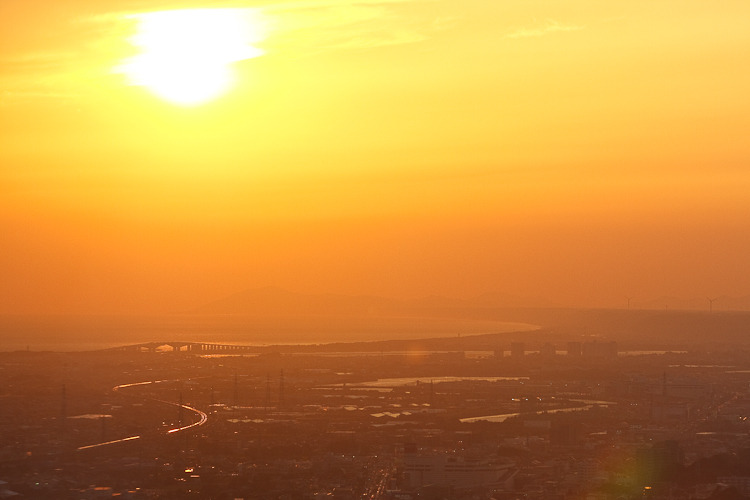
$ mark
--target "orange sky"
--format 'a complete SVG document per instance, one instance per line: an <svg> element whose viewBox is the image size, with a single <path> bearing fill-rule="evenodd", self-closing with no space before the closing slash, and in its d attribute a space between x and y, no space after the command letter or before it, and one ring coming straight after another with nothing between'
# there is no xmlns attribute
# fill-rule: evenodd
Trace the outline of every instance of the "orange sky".
<svg viewBox="0 0 750 500"><path fill-rule="evenodd" d="M622 307L627 297L750 295L750 71L746 65L750 52L750 2L735 0L713 3L680 0L623 2L506 0L228 2L35 0L0 1L0 313L57 312L150 312L182 310L242 289L273 285L301 292L367 293L401 297L432 294L466 297L494 291L544 298L563 305ZM252 15L252 57L231 61L235 86L208 103L187 107L170 103L116 70L138 50L130 41L145 10L230 9Z"/></svg>

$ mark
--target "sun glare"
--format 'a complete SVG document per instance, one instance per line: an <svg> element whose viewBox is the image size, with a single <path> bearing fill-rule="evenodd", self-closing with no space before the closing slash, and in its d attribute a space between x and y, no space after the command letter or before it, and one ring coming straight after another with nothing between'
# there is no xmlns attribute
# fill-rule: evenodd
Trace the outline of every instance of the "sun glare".
<svg viewBox="0 0 750 500"><path fill-rule="evenodd" d="M261 26L257 11L252 9L190 9L136 14L129 16L137 21L137 33L129 40L140 52L115 69L127 76L131 84L144 86L159 97L176 104L190 106L202 104L227 92L236 83L232 63L262 55L263 51L251 45L262 39Z"/></svg>

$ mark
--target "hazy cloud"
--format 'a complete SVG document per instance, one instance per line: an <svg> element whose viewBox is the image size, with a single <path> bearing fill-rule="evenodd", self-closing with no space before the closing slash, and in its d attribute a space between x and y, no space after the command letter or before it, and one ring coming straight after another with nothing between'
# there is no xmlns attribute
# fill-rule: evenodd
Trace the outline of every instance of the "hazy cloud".
<svg viewBox="0 0 750 500"><path fill-rule="evenodd" d="M312 2L291 2L272 4L261 8L276 24L276 29L268 43L281 48L313 52L340 49L360 49L416 43L429 39L431 34L442 29L449 25L445 19L423 18L407 14L404 9L410 4L423 3L405 0L368 0L360 1L323 0Z"/></svg>
<svg viewBox="0 0 750 500"><path fill-rule="evenodd" d="M82 93L82 87L95 84L99 79L107 76L114 61L129 50L126 38L131 29L115 15L89 15L62 19L55 23L37 27L37 33L26 30L19 31L13 48L0 55L0 88L4 105L46 98L58 100L76 97Z"/></svg>
<svg viewBox="0 0 750 500"><path fill-rule="evenodd" d="M422 0L325 0L278 2L273 0L248 6L248 2L224 2L210 7L246 10L258 19L259 39L257 43L268 55L280 54L302 56L340 50L360 50L417 43L428 39L435 33L449 28L452 20L421 13L417 6L430 2ZM134 55L135 48L127 42L138 20L132 15L147 12L200 7L180 2L143 3L126 1L114 4L114 10L72 16L48 26L44 36L53 43L44 45L27 33L12 51L0 55L0 91L5 91L5 104L22 96L49 96L54 98L76 91L82 81L93 81L107 76L120 61Z"/></svg>
<svg viewBox="0 0 750 500"><path fill-rule="evenodd" d="M411 6L431 3L431 0L314 0L310 1L272 1L248 6L247 2L227 2L216 5L211 8L229 8L246 10L255 14L259 21L258 29L264 33L263 46L273 52L315 53L333 50L362 49L416 43L429 39L432 33L451 27L452 19L413 15L413 11L408 10ZM87 21L106 25L121 33L129 15L140 12L134 9L89 17ZM154 5L141 11L167 10L185 8L185 3L181 1Z"/></svg>

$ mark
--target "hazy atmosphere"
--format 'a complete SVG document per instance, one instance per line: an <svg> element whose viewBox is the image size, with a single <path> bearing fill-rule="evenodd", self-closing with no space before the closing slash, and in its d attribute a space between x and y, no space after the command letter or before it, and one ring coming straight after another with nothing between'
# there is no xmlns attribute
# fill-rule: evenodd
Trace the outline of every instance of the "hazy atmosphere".
<svg viewBox="0 0 750 500"><path fill-rule="evenodd" d="M691 1L376 1L252 2L4 0L0 3L0 276L0 313L144 313L188 310L243 290L274 286L301 293L367 294L402 298L437 295L466 299L497 291L554 306L620 307L670 296L685 299L748 296L750 240L750 140L749 4L743 0L714 3ZM200 7L221 10L200 26L189 16L168 18L167 43L154 36L165 17L157 12ZM161 53L178 54L171 81L159 72ZM222 11L244 27L236 41ZM215 70L215 81L199 79Z"/></svg>
<svg viewBox="0 0 750 500"><path fill-rule="evenodd" d="M750 1L602 0L0 0L0 499L263 500L750 500Z"/></svg>

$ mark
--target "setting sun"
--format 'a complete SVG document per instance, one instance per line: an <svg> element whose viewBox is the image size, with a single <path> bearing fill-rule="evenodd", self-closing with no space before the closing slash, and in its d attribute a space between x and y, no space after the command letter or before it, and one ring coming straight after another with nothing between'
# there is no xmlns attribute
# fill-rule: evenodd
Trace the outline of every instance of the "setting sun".
<svg viewBox="0 0 750 500"><path fill-rule="evenodd" d="M750 311L750 140L750 74L744 56L750 52L750 2L643 2L434 0L188 1L0 0L0 277L0 313L120 313L185 310L216 297L253 287L274 286L303 293L467 297L499 293L546 305L622 308L628 302L673 308L694 296L696 307L728 308L727 298L709 304L706 297L745 297Z"/></svg>
<svg viewBox="0 0 750 500"><path fill-rule="evenodd" d="M264 51L250 45L261 38L259 24L251 9L192 9L146 13L130 16L137 21L137 33L129 40L140 52L117 68L118 72L124 73L132 84L144 86L159 97L176 104L189 106L201 104L222 95L235 83L231 65L235 62L260 56Z"/></svg>

